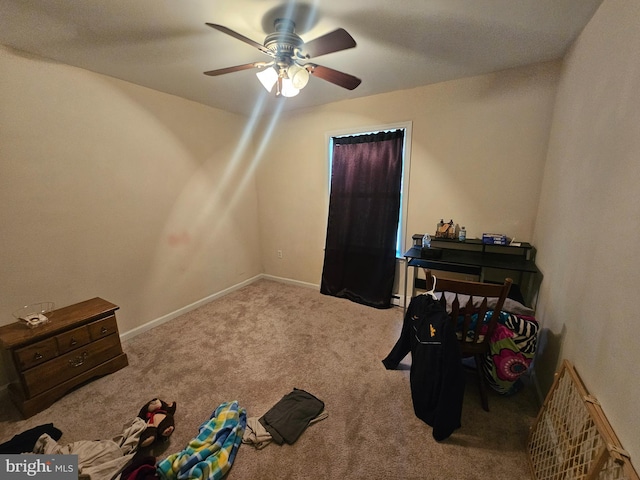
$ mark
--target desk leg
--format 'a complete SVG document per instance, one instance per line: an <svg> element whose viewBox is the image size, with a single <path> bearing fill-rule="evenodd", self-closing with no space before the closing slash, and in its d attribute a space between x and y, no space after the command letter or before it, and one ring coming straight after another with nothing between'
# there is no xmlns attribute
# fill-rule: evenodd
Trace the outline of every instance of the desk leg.
<svg viewBox="0 0 640 480"><path fill-rule="evenodd" d="M403 313L406 313L407 306L407 302L406 298L407 294L407 290L408 270L408 259L405 259L405 265L404 286L403 307Z"/></svg>

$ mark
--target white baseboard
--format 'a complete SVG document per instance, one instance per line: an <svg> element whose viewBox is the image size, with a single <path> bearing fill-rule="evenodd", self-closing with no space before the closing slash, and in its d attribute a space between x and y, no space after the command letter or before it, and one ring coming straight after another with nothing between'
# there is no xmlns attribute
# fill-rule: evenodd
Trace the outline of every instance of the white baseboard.
<svg viewBox="0 0 640 480"><path fill-rule="evenodd" d="M394 294L391 301L392 305L397 306L403 308L404 306L404 296L398 293L399 294Z"/></svg>
<svg viewBox="0 0 640 480"><path fill-rule="evenodd" d="M289 284L305 287L307 288L320 289L320 285L301 281L265 274L261 274L259 277L261 278Z"/></svg>
<svg viewBox="0 0 640 480"><path fill-rule="evenodd" d="M123 341L133 338L138 335L167 322L214 300L220 298L261 279L265 279L304 287L308 288L319 289L319 285L266 274L260 274L223 290L210 295L165 315L119 335Z"/></svg>
<svg viewBox="0 0 640 480"><path fill-rule="evenodd" d="M208 296L165 315L126 332L120 335L121 340L128 340L142 333L167 322L214 300L224 296L256 281L264 276L260 274L242 282Z"/></svg>

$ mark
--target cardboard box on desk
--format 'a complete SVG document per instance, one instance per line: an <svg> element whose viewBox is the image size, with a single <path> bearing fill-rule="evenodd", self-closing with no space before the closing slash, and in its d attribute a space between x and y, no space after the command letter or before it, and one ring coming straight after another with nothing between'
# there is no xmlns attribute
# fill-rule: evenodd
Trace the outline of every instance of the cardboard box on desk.
<svg viewBox="0 0 640 480"><path fill-rule="evenodd" d="M502 245L507 245L507 239L506 235L499 234L483 233L482 240L483 244Z"/></svg>
<svg viewBox="0 0 640 480"><path fill-rule="evenodd" d="M457 231L456 227L452 224L447 223L439 227L436 232L436 238L440 238L457 239Z"/></svg>

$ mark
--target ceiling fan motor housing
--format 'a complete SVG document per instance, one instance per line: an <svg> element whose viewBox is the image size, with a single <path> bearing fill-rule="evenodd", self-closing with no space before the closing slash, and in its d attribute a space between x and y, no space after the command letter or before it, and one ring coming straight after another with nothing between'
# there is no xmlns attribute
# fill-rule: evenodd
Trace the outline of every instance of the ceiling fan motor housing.
<svg viewBox="0 0 640 480"><path fill-rule="evenodd" d="M275 31L265 37L264 45L267 49L273 52L277 63L280 68L285 68L291 65L293 61L292 59L298 49L302 46L304 42L295 32L295 24L292 20L281 18L277 18L274 23Z"/></svg>

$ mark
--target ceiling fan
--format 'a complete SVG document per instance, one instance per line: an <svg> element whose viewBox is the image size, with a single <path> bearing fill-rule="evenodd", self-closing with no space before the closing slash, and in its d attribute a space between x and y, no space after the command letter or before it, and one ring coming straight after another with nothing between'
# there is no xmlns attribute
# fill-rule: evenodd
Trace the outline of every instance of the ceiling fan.
<svg viewBox="0 0 640 480"><path fill-rule="evenodd" d="M331 83L350 90L354 89L362 82L359 78L336 70L309 62L311 58L352 48L356 46L356 42L346 30L340 28L308 42L304 42L295 32L295 23L291 19L277 18L274 23L274 32L267 35L262 45L224 26L211 23L205 23L210 27L229 35L254 47L273 59L269 62L256 62L203 72L205 75L216 76L243 70L255 68L261 69L256 74L265 88L270 92L276 87L276 96L284 96L289 97L297 95L300 89L305 87L309 79L309 75L313 75Z"/></svg>

